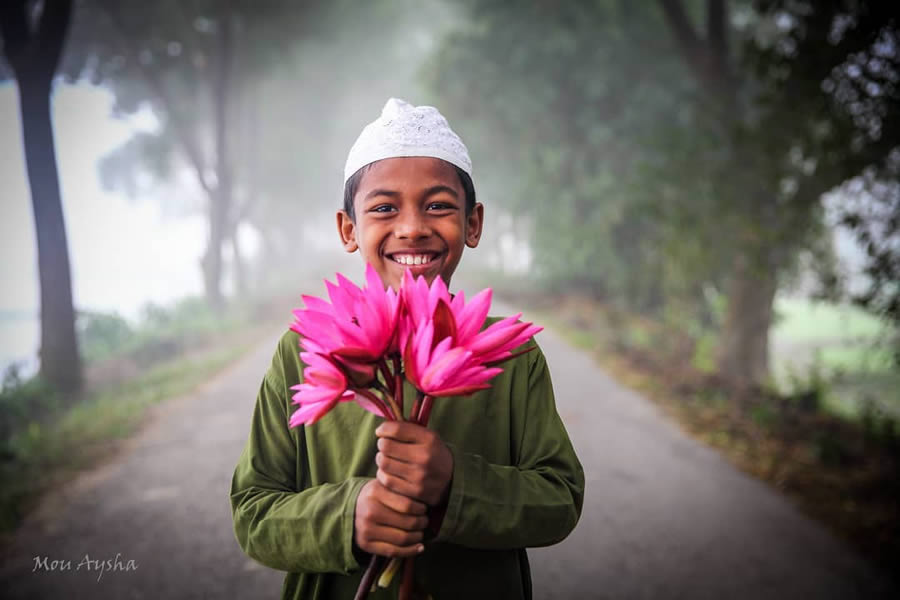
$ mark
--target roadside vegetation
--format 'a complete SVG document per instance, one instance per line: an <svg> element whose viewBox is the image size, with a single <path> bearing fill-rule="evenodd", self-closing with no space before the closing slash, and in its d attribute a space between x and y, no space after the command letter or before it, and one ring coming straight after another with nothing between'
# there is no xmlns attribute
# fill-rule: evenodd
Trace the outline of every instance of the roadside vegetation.
<svg viewBox="0 0 900 600"><path fill-rule="evenodd" d="M59 393L38 376L25 377L17 365L10 366L3 375L0 403L0 533L8 533L18 525L42 492L71 479L74 475L112 455L120 443L136 432L154 405L189 392L248 350L254 342L277 326L271 315L287 313L271 310L269 303L239 304L218 315L211 311L202 299L187 298L168 308L149 304L135 324L115 313L82 313L78 318L79 339L85 360L86 386L80 394Z"/></svg>
<svg viewBox="0 0 900 600"><path fill-rule="evenodd" d="M547 294L495 274L488 279L498 295L506 294L529 312L530 319L556 329L574 344L591 352L602 367L658 405L692 437L720 451L734 465L785 493L806 513L821 521L890 572L900 565L900 516L897 511L900 483L900 368L893 360L900 334L894 327L854 307L795 299L779 299L776 303L776 323L771 333L773 380L764 385L735 388L716 374L714 358L718 341L713 326L648 318L584 296Z"/></svg>

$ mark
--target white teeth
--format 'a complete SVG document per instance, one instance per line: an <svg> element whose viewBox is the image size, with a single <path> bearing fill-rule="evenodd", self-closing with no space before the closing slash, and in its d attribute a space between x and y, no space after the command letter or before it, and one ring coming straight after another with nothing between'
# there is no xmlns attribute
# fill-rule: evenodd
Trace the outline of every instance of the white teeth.
<svg viewBox="0 0 900 600"><path fill-rule="evenodd" d="M420 265L429 263L432 258L430 255L415 255L400 254L392 256L394 261L404 265Z"/></svg>

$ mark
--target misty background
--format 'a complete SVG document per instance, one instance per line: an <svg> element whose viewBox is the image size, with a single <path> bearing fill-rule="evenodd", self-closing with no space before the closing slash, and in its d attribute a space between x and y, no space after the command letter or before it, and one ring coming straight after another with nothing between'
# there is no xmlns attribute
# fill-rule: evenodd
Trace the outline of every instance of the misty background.
<svg viewBox="0 0 900 600"><path fill-rule="evenodd" d="M331 2L42 0L7 3L0 11L0 256L0 369L3 375L2 469L5 482L26 480L49 465L74 472L108 454L101 441L135 432L144 403L107 422L110 408L131 384L150 391L145 405L197 388L267 335L288 325L302 293L324 294L322 279L339 271L359 282L364 265L339 246L334 214L342 205L342 168L351 144L391 96L438 107L470 149L478 200L485 204L485 233L477 250L467 249L451 287L475 291L490 285L502 301L554 330L620 380L659 404L684 430L780 491L880 564L898 564L900 536L896 507L900 444L900 9L892 2L841 2L688 0L506 3L499 0ZM14 530L46 485L22 486L2 497L3 529ZM67 441L87 441L79 465L63 466ZM169 368L181 360L191 375Z"/></svg>

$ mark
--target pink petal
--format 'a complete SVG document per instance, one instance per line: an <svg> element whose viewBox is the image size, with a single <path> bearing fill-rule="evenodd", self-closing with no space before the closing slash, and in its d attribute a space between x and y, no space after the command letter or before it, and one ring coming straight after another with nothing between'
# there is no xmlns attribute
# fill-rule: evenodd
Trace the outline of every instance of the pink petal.
<svg viewBox="0 0 900 600"><path fill-rule="evenodd" d="M460 315L466 304L464 291L460 290L457 294L454 295L450 303L451 309L456 316Z"/></svg>
<svg viewBox="0 0 900 600"><path fill-rule="evenodd" d="M496 350L490 351L480 355L481 361L485 363L495 362L512 356L511 351L525 343L535 335L540 332L544 328L525 323L526 327L516 335Z"/></svg>
<svg viewBox="0 0 900 600"><path fill-rule="evenodd" d="M462 344L470 338L476 335L481 329L488 314L492 298L492 291L489 287L475 295L466 306L460 311L455 311L458 333L458 338Z"/></svg>
<svg viewBox="0 0 900 600"><path fill-rule="evenodd" d="M444 352L442 356L430 364L422 376L422 382L426 392L431 389L440 387L443 383L451 379L458 369L471 357L471 353L463 348L459 347L455 347L448 351Z"/></svg>
<svg viewBox="0 0 900 600"><path fill-rule="evenodd" d="M430 320L420 324L419 329L413 336L412 340L414 349L414 359L416 362L417 370L420 374L424 374L424 369L428 364L431 357L433 337L433 325Z"/></svg>
<svg viewBox="0 0 900 600"><path fill-rule="evenodd" d="M416 388L421 389L420 376L414 343L414 335L410 335L403 347L403 351L404 371L407 378Z"/></svg>
<svg viewBox="0 0 900 600"><path fill-rule="evenodd" d="M289 427L295 427L301 425L312 425L328 412L331 407L326 403L320 403L302 406L291 415L289 422Z"/></svg>
<svg viewBox="0 0 900 600"><path fill-rule="evenodd" d="M355 394L355 400L361 407L377 416L384 418L385 416L377 405L370 400L364 396L360 394Z"/></svg>
<svg viewBox="0 0 900 600"><path fill-rule="evenodd" d="M326 388L304 383L299 387L297 392L292 397L293 403L302 405L313 404L326 404L333 403L340 395L340 390Z"/></svg>
<svg viewBox="0 0 900 600"><path fill-rule="evenodd" d="M367 263L365 277L368 290L377 290L380 292L385 292L385 287L373 266L369 263Z"/></svg>
<svg viewBox="0 0 900 600"><path fill-rule="evenodd" d="M478 385L465 385L457 387L451 387L443 388L430 392L430 395L439 397L456 396L462 396L471 394L477 391L490 388L492 386L485 384L480 384Z"/></svg>
<svg viewBox="0 0 900 600"><path fill-rule="evenodd" d="M528 323L517 323L508 325L499 321L474 337L468 347L476 354L483 354L500 350L508 350L516 346L510 345L510 342L515 340L518 335L526 329L529 325Z"/></svg>
<svg viewBox="0 0 900 600"><path fill-rule="evenodd" d="M305 304L307 309L329 314L333 314L334 310L333 306L324 300L315 296L303 295L301 297ZM298 311L294 311L295 316Z"/></svg>
<svg viewBox="0 0 900 600"><path fill-rule="evenodd" d="M448 308L451 301L447 287L440 275L438 275L434 280L428 294L428 311L433 314L440 300L444 300L447 304ZM424 281L424 277L420 278Z"/></svg>
<svg viewBox="0 0 900 600"><path fill-rule="evenodd" d="M334 308L335 315L346 320L350 320L353 315L354 302L355 298L345 287L337 286L326 280L326 286L329 297ZM338 275L339 282L347 280L342 276Z"/></svg>

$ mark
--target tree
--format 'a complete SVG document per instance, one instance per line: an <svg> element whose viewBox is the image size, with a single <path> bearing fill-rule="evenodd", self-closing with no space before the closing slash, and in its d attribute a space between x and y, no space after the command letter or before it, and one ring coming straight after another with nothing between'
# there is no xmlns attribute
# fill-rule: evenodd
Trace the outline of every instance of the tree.
<svg viewBox="0 0 900 600"><path fill-rule="evenodd" d="M35 6L25 0L17 1L0 2L0 32L3 38L3 51L18 85L25 154L36 228L41 306L40 374L49 382L61 390L77 391L82 385L81 362L76 337L70 266L55 154L50 107L52 87L71 18L72 0L48 0Z"/></svg>
<svg viewBox="0 0 900 600"><path fill-rule="evenodd" d="M898 138L866 136L852 113L853 102L841 101L822 88L846 60L877 47L879 36L896 30L895 9L878 2L833 3L769 2L728 4L723 0L684 4L677 0L648 3L611 2L548 7L537 3L512 6L493 0L468 1L472 25L448 38L429 71L435 91L470 120L487 121L497 139L484 141L482 147L517 164L528 180L511 195L523 198L514 206L534 222L532 240L539 269L569 287L587 287L593 294L679 321L703 318L705 289L724 289L727 306L721 327L719 370L739 385L763 381L768 374L768 334L775 291L800 252L823 235L821 195L872 166L883 164ZM895 89L883 84L877 106L861 111L878 116L882 133L896 127ZM885 58L882 80L895 76L894 62ZM847 22L839 37L829 36L835 20Z"/></svg>
<svg viewBox="0 0 900 600"><path fill-rule="evenodd" d="M204 196L209 229L207 249L201 262L207 298L213 308L222 309L223 245L230 240L238 256L236 230L248 207L236 202L236 174L235 148L241 147L240 135L248 130L239 126L245 107L240 103L249 97L243 90L253 85L264 68L299 35L306 31L300 19L314 12L310 7L280 0L211 2L207 0L155 2L115 2L108 0L82 0L73 31L73 74L110 87L115 95L117 112L129 114L149 105L161 124L157 131L143 133L130 140L103 168L107 184L116 185L128 180L128 174L152 164L153 175L166 179L186 165L193 173L196 186Z"/></svg>
<svg viewBox="0 0 900 600"><path fill-rule="evenodd" d="M809 4L784 1L757 2L752 9L743 7L745 18L753 20L734 50L729 49L728 3L723 0L709 0L705 12L706 36L696 32L680 0L658 0L677 47L703 93L710 98L714 126L725 134L697 158L704 159L723 147L732 149L726 172L733 174L743 169L753 177L742 190L722 186L722 198L729 200L728 212L738 217L731 232L737 242L727 294L728 306L720 344L720 371L738 382L762 382L768 375L768 335L779 277L795 260L799 250L809 245L821 228L822 195L868 168L883 169L897 144L898 95L889 78L898 76L898 49L878 51L886 36L896 39L898 8L879 2L836 2ZM867 81L879 91L855 96L855 103L829 93L829 85L856 87L846 71L847 62L881 57L886 64Z"/></svg>

